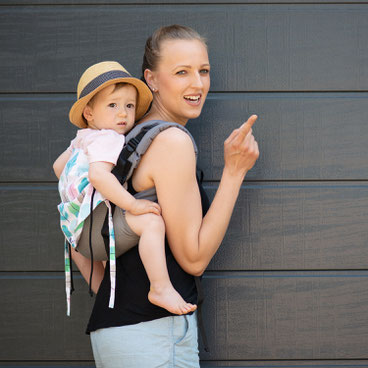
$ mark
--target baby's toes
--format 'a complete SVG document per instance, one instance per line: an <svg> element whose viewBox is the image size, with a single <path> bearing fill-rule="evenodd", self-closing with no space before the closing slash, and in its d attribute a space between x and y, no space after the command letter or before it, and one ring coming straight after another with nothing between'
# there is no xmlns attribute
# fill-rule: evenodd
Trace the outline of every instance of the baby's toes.
<svg viewBox="0 0 368 368"><path fill-rule="evenodd" d="M197 305L194 305L190 303L188 303L190 310L191 311L195 311L197 309Z"/></svg>

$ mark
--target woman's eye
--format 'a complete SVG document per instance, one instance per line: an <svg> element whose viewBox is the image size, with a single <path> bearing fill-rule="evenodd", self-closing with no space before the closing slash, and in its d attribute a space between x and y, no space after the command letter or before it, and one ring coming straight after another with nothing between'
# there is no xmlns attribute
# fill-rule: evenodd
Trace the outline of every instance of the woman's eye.
<svg viewBox="0 0 368 368"><path fill-rule="evenodd" d="M200 72L202 74L209 74L210 70L208 69L201 69Z"/></svg>
<svg viewBox="0 0 368 368"><path fill-rule="evenodd" d="M175 73L178 75L183 75L187 72L185 70L181 70Z"/></svg>
<svg viewBox="0 0 368 368"><path fill-rule="evenodd" d="M118 105L115 103L110 103L108 106L112 108L114 108Z"/></svg>
<svg viewBox="0 0 368 368"><path fill-rule="evenodd" d="M135 108L135 105L133 103L129 103L128 105L127 103L127 107L130 109L131 108Z"/></svg>

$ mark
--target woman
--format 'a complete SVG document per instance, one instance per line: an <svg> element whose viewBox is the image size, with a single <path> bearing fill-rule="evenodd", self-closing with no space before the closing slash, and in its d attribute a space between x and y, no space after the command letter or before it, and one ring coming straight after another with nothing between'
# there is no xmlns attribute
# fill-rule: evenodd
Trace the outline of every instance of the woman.
<svg viewBox="0 0 368 368"><path fill-rule="evenodd" d="M129 186L131 193L140 192L155 187L165 223L167 240L167 264L171 280L175 288L187 302L196 304L197 294L194 277L202 275L211 259L216 252L224 236L242 183L247 171L251 169L259 155L257 143L253 137L251 128L257 117L254 115L238 129L234 130L225 143L225 164L220 184L211 206L203 217L207 206L204 194L196 178L196 160L191 138L181 130L172 127L160 133L154 140L135 171ZM98 291L94 308L87 329L90 334L97 367L199 367L196 313L190 315L174 316L162 309L150 304L147 298L149 283L136 247L117 259L117 283L115 309L108 309L108 302L110 289L108 265L105 272L102 262L95 262L91 289ZM184 126L189 119L197 118L200 114L210 86L210 66L205 41L192 29L176 25L158 29L147 41L142 69L145 81L154 95L151 109L140 122L155 120L172 121ZM88 280L90 269L89 261L74 252L73 257L83 276Z"/></svg>

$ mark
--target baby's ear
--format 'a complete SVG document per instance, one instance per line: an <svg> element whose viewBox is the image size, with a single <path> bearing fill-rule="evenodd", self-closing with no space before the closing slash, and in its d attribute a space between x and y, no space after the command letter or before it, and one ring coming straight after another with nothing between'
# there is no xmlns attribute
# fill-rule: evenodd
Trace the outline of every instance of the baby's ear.
<svg viewBox="0 0 368 368"><path fill-rule="evenodd" d="M88 105L86 105L83 111L83 116L87 121L88 122L92 121L93 117L93 115L92 108Z"/></svg>

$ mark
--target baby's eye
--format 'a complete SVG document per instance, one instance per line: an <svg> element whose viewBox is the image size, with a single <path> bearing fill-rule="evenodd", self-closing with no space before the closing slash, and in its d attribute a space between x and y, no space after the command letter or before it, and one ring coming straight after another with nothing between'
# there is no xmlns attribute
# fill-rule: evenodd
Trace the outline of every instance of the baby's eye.
<svg viewBox="0 0 368 368"><path fill-rule="evenodd" d="M130 108L128 109L133 108L134 110L135 106L133 103L129 103L128 105L127 103L127 107Z"/></svg>
<svg viewBox="0 0 368 368"><path fill-rule="evenodd" d="M118 107L117 106L117 104L115 103L110 103L108 106L112 108Z"/></svg>

